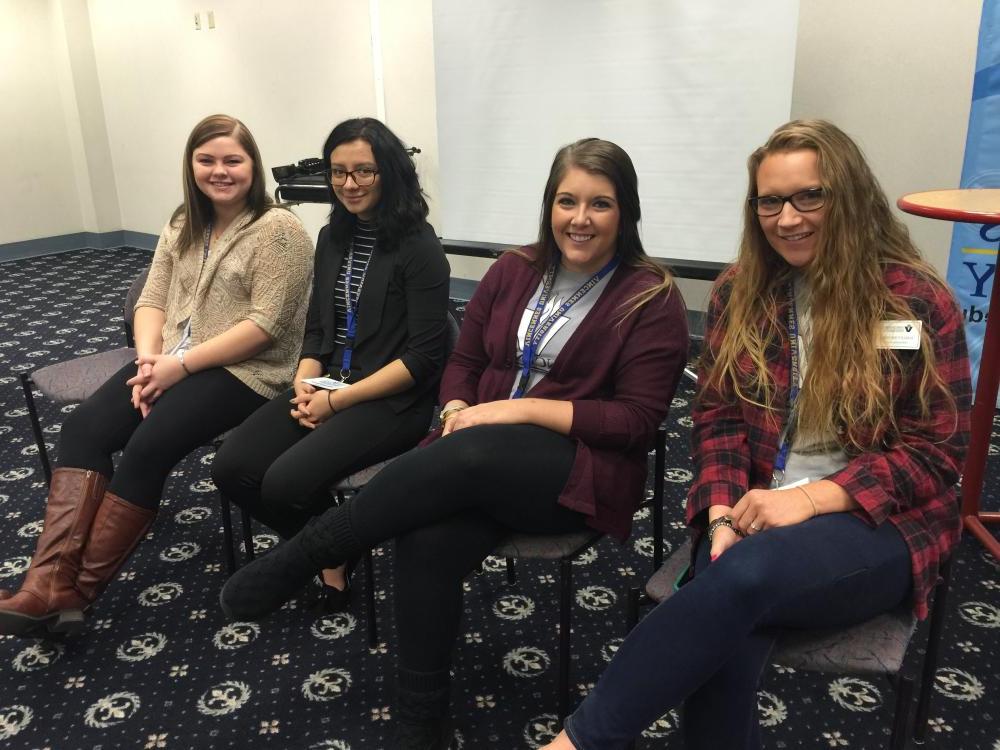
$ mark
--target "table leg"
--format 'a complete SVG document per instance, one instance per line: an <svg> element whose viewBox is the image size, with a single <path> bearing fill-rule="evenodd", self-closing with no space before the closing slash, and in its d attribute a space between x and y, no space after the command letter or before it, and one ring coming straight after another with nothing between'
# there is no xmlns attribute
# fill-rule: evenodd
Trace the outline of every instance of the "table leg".
<svg viewBox="0 0 1000 750"><path fill-rule="evenodd" d="M984 523L1000 523L1000 513L980 513L980 503L986 461L993 429L993 421L996 410L997 395L1000 384L1000 324L995 323L1000 310L997 290L1000 284L994 283L991 290L990 309L991 314L987 319L975 399L971 414L971 429L970 442L962 482L962 513L964 526L980 540L991 554L1000 560L1000 542L985 528Z"/></svg>

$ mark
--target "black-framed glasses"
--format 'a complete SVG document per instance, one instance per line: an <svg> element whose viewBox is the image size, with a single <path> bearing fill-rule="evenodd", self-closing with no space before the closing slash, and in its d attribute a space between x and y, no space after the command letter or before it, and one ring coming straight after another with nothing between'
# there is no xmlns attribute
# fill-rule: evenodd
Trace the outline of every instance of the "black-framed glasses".
<svg viewBox="0 0 1000 750"><path fill-rule="evenodd" d="M786 202L790 202L797 211L804 213L812 212L823 207L825 203L826 194L823 188L810 188L787 196L771 195L759 196L748 200L751 207L759 217L768 217L780 214Z"/></svg>
<svg viewBox="0 0 1000 750"><path fill-rule="evenodd" d="M328 177L332 185L337 186L344 186L348 178L350 176L359 187L369 186L373 184L378 173L378 169L373 167L362 167L349 171L337 168L331 168L328 172Z"/></svg>

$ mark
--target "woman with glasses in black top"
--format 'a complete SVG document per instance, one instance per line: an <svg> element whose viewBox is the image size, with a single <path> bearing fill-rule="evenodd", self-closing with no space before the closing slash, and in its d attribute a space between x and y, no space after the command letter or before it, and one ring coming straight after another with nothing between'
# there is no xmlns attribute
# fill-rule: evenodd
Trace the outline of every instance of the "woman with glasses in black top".
<svg viewBox="0 0 1000 750"><path fill-rule="evenodd" d="M329 487L351 473L410 449L427 433L436 397L436 387L443 366L450 269L434 230L426 221L428 211L413 163L401 141L382 123L369 117L343 121L332 130L323 147L323 159L328 168L332 210L329 223L320 232L316 248L314 281L301 354L293 388L253 414L225 443L214 460L213 477L222 493L287 539L296 533L310 517L331 506ZM323 572L324 610L337 611L347 607L349 588L342 568ZM319 387L306 381L326 375L334 388Z"/></svg>

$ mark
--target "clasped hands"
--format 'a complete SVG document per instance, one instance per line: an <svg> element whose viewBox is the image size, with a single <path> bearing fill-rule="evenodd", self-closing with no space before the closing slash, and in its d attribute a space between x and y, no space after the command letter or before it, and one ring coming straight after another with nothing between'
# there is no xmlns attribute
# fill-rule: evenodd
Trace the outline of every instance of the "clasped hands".
<svg viewBox="0 0 1000 750"><path fill-rule="evenodd" d="M155 355L142 355L136 358L137 374L125 383L132 388L131 403L141 414L143 418L147 416L152 406L164 392L188 375L177 356L170 354L157 354Z"/></svg>
<svg viewBox="0 0 1000 750"><path fill-rule="evenodd" d="M294 384L294 396L290 401L292 407L290 414L300 425L313 430L334 414L337 409L336 397L339 391L333 390L319 389L311 385L297 380Z"/></svg>

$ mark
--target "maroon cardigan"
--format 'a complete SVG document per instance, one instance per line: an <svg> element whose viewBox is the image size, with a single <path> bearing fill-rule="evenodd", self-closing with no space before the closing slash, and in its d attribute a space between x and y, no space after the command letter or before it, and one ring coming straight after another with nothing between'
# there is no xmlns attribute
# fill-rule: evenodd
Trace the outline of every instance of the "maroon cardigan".
<svg viewBox="0 0 1000 750"><path fill-rule="evenodd" d="M623 303L660 280L654 273L619 265L600 298L564 346L548 374L526 396L573 402L573 421L569 435L577 444L575 461L558 503L586 515L590 526L625 541L631 529L632 517L644 497L647 455L658 427L666 414L687 359L688 339L686 312L680 293L675 287L622 320ZM458 343L444 371L440 389L441 404L456 399L473 404L508 399L517 374L515 341L522 314L542 275L521 256L507 252L488 270L467 306ZM437 430L424 441L429 443L441 436ZM533 254L535 249L527 246L520 251Z"/></svg>

